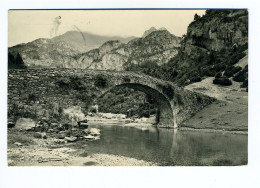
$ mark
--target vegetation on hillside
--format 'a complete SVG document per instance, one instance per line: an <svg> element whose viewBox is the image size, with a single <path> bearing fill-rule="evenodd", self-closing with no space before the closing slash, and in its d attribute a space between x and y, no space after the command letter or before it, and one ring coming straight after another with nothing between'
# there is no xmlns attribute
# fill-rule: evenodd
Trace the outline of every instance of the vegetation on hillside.
<svg viewBox="0 0 260 188"><path fill-rule="evenodd" d="M8 69L25 69L26 67L22 58L20 54L18 52L15 58L11 53L8 53Z"/></svg>
<svg viewBox="0 0 260 188"><path fill-rule="evenodd" d="M150 115L152 115L156 114L156 108L157 110L156 102L143 92L136 91L133 89L121 87L120 88L116 87L109 92L103 97L99 99L97 104L99 105L99 111L107 113L118 113L125 114L129 117L135 116L136 117L150 117Z"/></svg>

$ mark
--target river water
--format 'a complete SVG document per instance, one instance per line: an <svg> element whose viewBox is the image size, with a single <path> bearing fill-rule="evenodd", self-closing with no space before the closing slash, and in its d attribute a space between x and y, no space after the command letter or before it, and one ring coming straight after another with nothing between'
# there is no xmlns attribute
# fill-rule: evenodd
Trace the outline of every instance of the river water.
<svg viewBox="0 0 260 188"><path fill-rule="evenodd" d="M77 147L85 149L88 154L93 154L97 153L118 155L153 162L163 166L195 166L221 165L225 166L234 165L243 165L247 164L248 139L248 135L210 132L194 131L189 131L151 127L147 128L141 128L104 124L99 124L90 124L90 127L94 127L101 130L101 136L99 140L78 143Z"/></svg>

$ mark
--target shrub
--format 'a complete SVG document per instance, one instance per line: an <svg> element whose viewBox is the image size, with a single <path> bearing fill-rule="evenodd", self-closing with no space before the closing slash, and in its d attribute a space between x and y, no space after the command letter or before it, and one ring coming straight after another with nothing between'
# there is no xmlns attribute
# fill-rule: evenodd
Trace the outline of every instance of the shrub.
<svg viewBox="0 0 260 188"><path fill-rule="evenodd" d="M248 86L248 79L247 79L245 80L244 80L240 87L243 88L247 88Z"/></svg>
<svg viewBox="0 0 260 188"><path fill-rule="evenodd" d="M201 77L197 76L195 76L191 78L190 81L193 82L200 82L202 80Z"/></svg>
<svg viewBox="0 0 260 188"><path fill-rule="evenodd" d="M228 78L233 76L233 72L230 70L225 70L224 75L224 76L228 77Z"/></svg>
<svg viewBox="0 0 260 188"><path fill-rule="evenodd" d="M73 89L79 91L83 91L87 89L87 88L84 81L83 82L82 78L76 76L72 76L71 78L70 76L70 82L69 84L71 89Z"/></svg>
<svg viewBox="0 0 260 188"><path fill-rule="evenodd" d="M239 73L234 76L233 80L239 82L244 82L246 78L245 72L244 71L240 71Z"/></svg>
<svg viewBox="0 0 260 188"><path fill-rule="evenodd" d="M215 78L221 78L222 77L222 73L220 72L218 72L215 76Z"/></svg>
<svg viewBox="0 0 260 188"><path fill-rule="evenodd" d="M94 81L95 86L102 88L104 88L108 86L108 84L107 79L102 75L100 74L96 76L95 79L95 83Z"/></svg>
<svg viewBox="0 0 260 188"><path fill-rule="evenodd" d="M41 133L35 132L34 134L33 132L33 137L39 139L43 138L42 137Z"/></svg>
<svg viewBox="0 0 260 188"><path fill-rule="evenodd" d="M220 78L216 78L213 80L213 84L217 84L227 86L232 85L232 81L230 80L226 77L222 77Z"/></svg>
<svg viewBox="0 0 260 188"><path fill-rule="evenodd" d="M58 81L57 79L56 84L60 87L64 89L69 89L70 84L70 80L71 79L67 78L61 77L63 78L58 78Z"/></svg>
<svg viewBox="0 0 260 188"><path fill-rule="evenodd" d="M202 102L202 98L199 94L197 97L197 102L200 103Z"/></svg>
<svg viewBox="0 0 260 188"><path fill-rule="evenodd" d="M239 66L235 66L237 67L233 66L232 69L233 74L235 74L241 70L243 69Z"/></svg>
<svg viewBox="0 0 260 188"><path fill-rule="evenodd" d="M68 90L69 89L71 89L79 91L83 91L87 89L86 83L82 80L82 78L76 76L72 76L68 78L59 78L56 82L56 83L60 88Z"/></svg>
<svg viewBox="0 0 260 188"><path fill-rule="evenodd" d="M214 65L214 69L217 73L218 72L222 71L226 69L226 67L225 63L220 63L222 64L218 64Z"/></svg>
<svg viewBox="0 0 260 188"><path fill-rule="evenodd" d="M88 108L92 103L92 98L88 95L84 93L80 93L76 95L76 98L80 100L85 103L86 107Z"/></svg>
<svg viewBox="0 0 260 188"><path fill-rule="evenodd" d="M176 99L178 104L181 105L185 104L184 103L182 98L181 95L176 95Z"/></svg>

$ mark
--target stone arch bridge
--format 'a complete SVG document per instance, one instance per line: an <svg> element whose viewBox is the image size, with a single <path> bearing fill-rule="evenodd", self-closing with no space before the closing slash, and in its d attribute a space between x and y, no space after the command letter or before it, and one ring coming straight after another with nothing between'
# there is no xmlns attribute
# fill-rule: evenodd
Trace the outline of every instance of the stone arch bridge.
<svg viewBox="0 0 260 188"><path fill-rule="evenodd" d="M90 102L95 100L106 93L113 88L118 87L126 87L141 91L147 94L157 102L158 108L157 118L158 124L171 127L177 127L185 120L189 118L204 107L214 101L213 98L181 88L170 82L158 79L141 73L129 72L102 71L79 69L29 69L25 70L8 70L8 109L15 103L30 106L36 104L40 105L43 109L50 109L52 104L57 103L65 107L76 105L80 105L84 107L84 96L87 92L88 101ZM30 97L34 100L29 100Z"/></svg>

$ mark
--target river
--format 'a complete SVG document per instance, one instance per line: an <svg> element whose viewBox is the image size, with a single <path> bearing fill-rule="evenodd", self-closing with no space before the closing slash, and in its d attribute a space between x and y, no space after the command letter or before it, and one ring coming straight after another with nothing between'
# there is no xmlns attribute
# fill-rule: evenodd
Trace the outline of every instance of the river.
<svg viewBox="0 0 260 188"><path fill-rule="evenodd" d="M156 163L163 166L209 166L213 165L215 166L222 165L226 166L241 165L246 165L248 158L248 135L214 132L193 131L170 129L150 127L148 128L138 128L134 127L120 126L113 124L106 124L96 123L88 125L91 127L97 128L101 130L101 135L99 140L84 142L84 141L75 143L74 147L80 148L89 154L95 154L97 153L117 155L134 158Z"/></svg>

